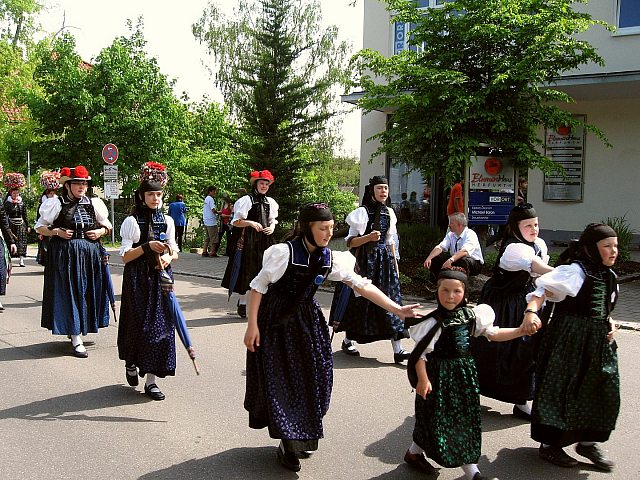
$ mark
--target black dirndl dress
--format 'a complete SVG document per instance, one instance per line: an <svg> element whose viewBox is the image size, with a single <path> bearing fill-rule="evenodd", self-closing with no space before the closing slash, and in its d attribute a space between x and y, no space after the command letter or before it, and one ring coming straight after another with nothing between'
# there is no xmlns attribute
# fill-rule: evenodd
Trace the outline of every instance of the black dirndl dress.
<svg viewBox="0 0 640 480"><path fill-rule="evenodd" d="M410 337L404 326L404 322L396 315L385 310L363 297L356 297L352 289L342 283L338 283L335 288L331 309L329 323L336 332L345 331L348 338L362 344L386 339L397 340ZM387 206L382 206L380 214L379 223L375 229L381 232L380 239L376 244L370 243L362 245L356 249L351 249L356 256L356 273L371 280L373 284L397 304L402 305L399 277L391 249L386 244L386 237L390 224L390 219ZM364 235L370 233L374 228L373 221L375 213L367 208L369 219ZM344 302L348 302L346 306L340 305Z"/></svg>
<svg viewBox="0 0 640 480"><path fill-rule="evenodd" d="M412 437L415 443L425 450L426 456L442 466L448 468L477 463L481 453L481 418L478 383L475 363L469 351L469 341L475 328L476 315L469 307L460 307L455 310L444 314L440 319L442 332L431 353L427 355L427 373L432 385L432 392L424 399L416 393L415 404L415 425Z"/></svg>
<svg viewBox="0 0 640 480"><path fill-rule="evenodd" d="M27 236L28 220L26 207L23 202L14 203L10 198L5 201L5 209L8 216L10 228L14 236L17 249L17 253L11 256L15 257L26 257L28 240Z"/></svg>
<svg viewBox="0 0 640 480"><path fill-rule="evenodd" d="M54 227L61 227L74 232L73 237L68 240L57 237L51 237L45 266L41 326L50 330L55 335L85 335L89 333L97 333L98 329L109 326L109 302L107 296L107 287L103 274L102 256L99 242L87 239L83 236L86 231L98 228L93 206L90 202L85 203L65 201L60 197L62 208L54 223Z"/></svg>
<svg viewBox="0 0 640 480"><path fill-rule="evenodd" d="M262 268L262 259L265 250L276 242L273 235L267 235L250 227L242 228L233 226L229 246L230 254L221 285L224 288L230 289L230 293L236 293L243 295L250 289L249 284ZM252 199L252 205L247 216L247 220L259 222L264 228L268 226L270 207L266 196L252 193L248 196Z"/></svg>
<svg viewBox="0 0 640 480"><path fill-rule="evenodd" d="M605 442L615 427L620 407L620 381L618 368L617 345L608 341L609 317L617 298L617 281L614 273L609 269L597 271L588 268L576 261L587 275L578 294L555 304L548 302L545 309L554 310L547 326L541 331L542 337L536 371L536 390L532 410L531 438L545 444L562 447L578 442Z"/></svg>
<svg viewBox="0 0 640 480"><path fill-rule="evenodd" d="M171 314L167 295L162 291L159 270L147 260L146 255L142 256L125 264L123 278L119 326L117 342L119 357L128 366L137 366L141 377L149 373L161 378L175 375L176 361L175 322ZM166 232L167 226L163 212L147 212L149 216L141 215L127 218L135 218L140 228L140 240L132 246L136 247L151 240L159 240L161 233ZM164 269L173 280L172 268L168 266Z"/></svg>
<svg viewBox="0 0 640 480"><path fill-rule="evenodd" d="M246 366L247 373L244 406L249 413L249 427L257 429L267 427L271 438L281 439L287 451L317 450L318 439L323 438L323 418L328 411L333 381L333 359L329 331L319 304L313 297L321 280L329 274L332 262L331 250L324 248L310 255L301 238L287 242L290 252L290 259L284 275L276 282L270 285L267 293L263 295L258 314L258 325L261 340L260 345L255 352L247 351Z"/></svg>
<svg viewBox="0 0 640 480"><path fill-rule="evenodd" d="M481 395L501 401L521 405L534 398L535 344L532 337L524 336L505 342L490 342L484 337L472 338L471 342L473 355L476 361ZM497 259L493 275L485 284L482 289L479 303L485 303L492 307L496 316L494 325L504 328L516 328L520 326L527 305L526 295L535 289L534 281L528 271L507 271L499 268L499 261L507 245L518 241L512 238L504 244ZM534 244L533 248L537 256L542 256L538 246Z"/></svg>

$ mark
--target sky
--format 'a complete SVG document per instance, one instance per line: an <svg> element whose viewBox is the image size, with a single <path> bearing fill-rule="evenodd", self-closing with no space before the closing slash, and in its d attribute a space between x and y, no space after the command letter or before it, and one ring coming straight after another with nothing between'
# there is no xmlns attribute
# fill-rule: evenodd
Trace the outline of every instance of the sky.
<svg viewBox="0 0 640 480"><path fill-rule="evenodd" d="M106 2L91 0L48 0L46 8L39 20L45 32L57 32L64 24L75 37L78 53L89 62L97 56L102 48L109 46L115 37L128 34L126 23L127 19L135 20L142 15L144 19L144 31L148 54L156 58L162 73L176 80L175 92L178 96L185 90L193 101L200 100L206 93L212 100L223 101L220 93L215 87L203 62L211 63L204 48L195 40L190 26L198 20L209 2L205 0L113 0ZM323 23L338 26L340 38L352 43L354 52L362 47L362 1L355 7L348 6L351 0L321 0ZM347 115L344 125L345 140L344 153L358 156L360 141L360 114L356 111ZM213 0L230 14L237 0Z"/></svg>

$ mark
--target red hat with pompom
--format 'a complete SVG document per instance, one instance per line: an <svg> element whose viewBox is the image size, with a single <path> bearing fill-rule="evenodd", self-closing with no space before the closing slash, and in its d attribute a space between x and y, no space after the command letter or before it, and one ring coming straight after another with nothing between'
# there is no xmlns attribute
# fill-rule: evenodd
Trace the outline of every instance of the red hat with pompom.
<svg viewBox="0 0 640 480"><path fill-rule="evenodd" d="M274 184L275 179L272 173L268 170L263 170L259 171L252 171L250 175L250 182L253 186L257 180L264 180L268 181L270 186L273 182Z"/></svg>
<svg viewBox="0 0 640 480"><path fill-rule="evenodd" d="M79 165L75 167L63 167L60 171L60 184L63 184L69 181L77 180L82 181L91 181L91 177L88 171L84 166Z"/></svg>

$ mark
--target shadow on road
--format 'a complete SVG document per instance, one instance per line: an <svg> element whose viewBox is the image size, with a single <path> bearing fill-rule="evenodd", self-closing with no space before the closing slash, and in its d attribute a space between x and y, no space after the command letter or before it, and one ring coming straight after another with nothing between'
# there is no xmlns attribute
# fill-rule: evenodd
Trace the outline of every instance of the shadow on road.
<svg viewBox="0 0 640 480"><path fill-rule="evenodd" d="M264 480L293 479L299 478L296 473L286 470L278 464L276 457L276 447L238 448L231 449L211 456L196 460L191 460L141 476L138 480L163 479L167 480L197 478L236 480L244 480L252 478L259 478ZM302 460L302 470L304 471L304 460Z"/></svg>
<svg viewBox="0 0 640 480"><path fill-rule="evenodd" d="M76 393L49 398L14 407L0 411L0 419L18 419L42 421L67 420L73 420L107 422L138 422L167 423L150 419L99 415L95 416L85 413L88 411L153 402L152 400L140 392L123 385L110 385ZM76 415L75 412L83 412Z"/></svg>

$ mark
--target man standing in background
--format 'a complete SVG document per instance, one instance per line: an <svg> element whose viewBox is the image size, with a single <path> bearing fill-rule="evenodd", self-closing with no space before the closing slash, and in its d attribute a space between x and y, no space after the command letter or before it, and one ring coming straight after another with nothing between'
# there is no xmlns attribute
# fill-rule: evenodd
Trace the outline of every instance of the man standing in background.
<svg viewBox="0 0 640 480"><path fill-rule="evenodd" d="M216 206L215 197L217 193L217 188L214 186L208 186L207 195L205 198L203 208L203 222L205 230L205 236L202 255L204 257L218 257L217 253L219 233L218 228L218 212Z"/></svg>

